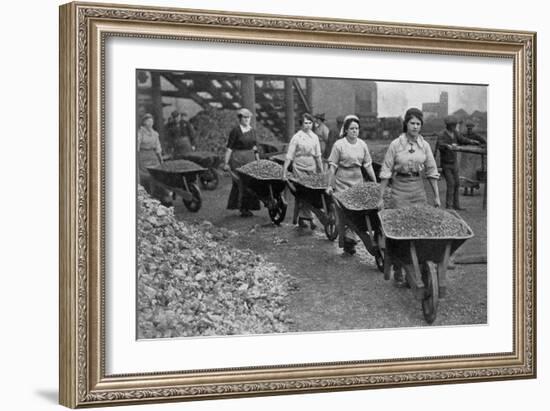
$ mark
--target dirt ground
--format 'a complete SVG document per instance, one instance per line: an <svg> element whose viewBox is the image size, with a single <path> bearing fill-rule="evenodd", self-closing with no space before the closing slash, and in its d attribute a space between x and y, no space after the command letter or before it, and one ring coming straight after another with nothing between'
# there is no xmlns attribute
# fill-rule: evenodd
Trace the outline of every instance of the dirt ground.
<svg viewBox="0 0 550 411"><path fill-rule="evenodd" d="M316 230L299 229L292 225L293 197L288 194L289 208L286 218L280 226L273 225L264 206L251 218L241 218L236 210L225 210L231 183L229 176L221 173L220 185L213 191L202 190L203 206L197 213L191 213L179 201L174 209L178 219L197 222L207 220L218 226L236 231L239 235L232 238L233 245L242 249L250 249L262 256L296 279L297 289L289 297L289 315L293 320L292 331L300 332L309 331L406 327L426 326L422 312L421 303L415 299L411 290L395 288L391 281L386 281L376 267L373 258L360 242L356 256L343 255L336 242L327 240L320 222ZM433 326L485 324L487 320L487 268L485 264L457 264L455 270L448 270L448 288L447 297L440 301L438 314ZM469 240L457 251L457 255L478 255L486 253L486 213L482 208L482 191L477 191L474 196L463 196L461 191L462 206L468 210L459 212L475 233L475 237ZM442 200L445 194L445 184L443 179L439 185Z"/></svg>

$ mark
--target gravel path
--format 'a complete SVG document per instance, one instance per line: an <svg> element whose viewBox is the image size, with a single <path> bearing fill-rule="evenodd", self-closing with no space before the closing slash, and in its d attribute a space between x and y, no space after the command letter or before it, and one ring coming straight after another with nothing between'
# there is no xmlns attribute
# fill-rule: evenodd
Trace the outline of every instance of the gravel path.
<svg viewBox="0 0 550 411"><path fill-rule="evenodd" d="M289 313L294 322L292 332L426 326L420 304L409 289L397 289L377 270L373 259L362 244L358 244L358 253L354 256L343 256L336 242L328 242L320 225L315 231L298 229L290 224L292 204L283 223L279 227L272 225L265 209L255 212L255 216L250 218L240 218L237 212L225 209L230 186L229 177L223 176L219 187L213 191L203 191L203 208L197 213L191 213L178 204L175 211L178 218L193 221L208 220L217 225L237 231L240 235L231 240L236 247L251 250L264 256L267 260L276 264L280 269L296 278L297 288L289 297ZM440 302L439 311L433 326L483 324L487 323L487 298L486 265L482 264L457 265L456 269L448 271L448 296ZM481 195L465 198L462 204L470 209L461 213L477 234L476 238L468 241L458 253L478 252L485 249L484 214L481 210Z"/></svg>

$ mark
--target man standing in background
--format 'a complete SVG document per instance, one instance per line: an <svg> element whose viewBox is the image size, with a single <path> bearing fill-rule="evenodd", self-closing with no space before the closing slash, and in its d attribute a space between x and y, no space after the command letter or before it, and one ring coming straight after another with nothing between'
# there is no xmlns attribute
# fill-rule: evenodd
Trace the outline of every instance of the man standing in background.
<svg viewBox="0 0 550 411"><path fill-rule="evenodd" d="M465 124L467 129L465 134L464 136L469 139L477 141L480 145L486 145L487 143L486 139L480 135L474 132L473 129L475 127L475 123L473 121L469 120Z"/></svg>
<svg viewBox="0 0 550 411"><path fill-rule="evenodd" d="M168 136L168 140L171 148L172 159L177 159L182 158L183 155L194 150L195 140L195 132L193 127L185 118L187 113L174 111L166 126L166 131Z"/></svg>
<svg viewBox="0 0 550 411"><path fill-rule="evenodd" d="M330 129L324 124L325 118L325 113L319 113L315 115L315 122L313 132L318 136L320 144L321 153L325 153L325 151L329 137Z"/></svg>
<svg viewBox="0 0 550 411"><path fill-rule="evenodd" d="M344 116L339 115L336 119L336 126L330 129L329 130L329 134L327 142L325 149L322 153L323 153L323 158L328 158L332 150L334 144L340 137L340 132L342 128L344 120Z"/></svg>
<svg viewBox="0 0 550 411"><path fill-rule="evenodd" d="M468 144L479 145L478 141L464 137L456 130L458 121L455 116L450 115L445 118L446 129L441 132L438 136L435 149L436 156L438 151L440 155L440 164L442 169L442 173L446 182L446 208L453 208L456 210L464 210L460 207L459 196L459 166L457 158L457 152L453 149L460 145L466 145Z"/></svg>

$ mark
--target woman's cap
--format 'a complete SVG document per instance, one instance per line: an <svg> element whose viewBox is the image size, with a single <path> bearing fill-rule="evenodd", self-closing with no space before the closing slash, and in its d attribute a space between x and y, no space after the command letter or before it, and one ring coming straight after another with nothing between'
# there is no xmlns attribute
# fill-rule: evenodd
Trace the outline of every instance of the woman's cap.
<svg viewBox="0 0 550 411"><path fill-rule="evenodd" d="M154 119L153 115L149 113L147 113L142 116L141 122L143 122L148 119L150 119L148 118Z"/></svg>
<svg viewBox="0 0 550 411"><path fill-rule="evenodd" d="M252 117L252 115L251 111L245 108L242 108L238 110L237 115L243 117Z"/></svg>

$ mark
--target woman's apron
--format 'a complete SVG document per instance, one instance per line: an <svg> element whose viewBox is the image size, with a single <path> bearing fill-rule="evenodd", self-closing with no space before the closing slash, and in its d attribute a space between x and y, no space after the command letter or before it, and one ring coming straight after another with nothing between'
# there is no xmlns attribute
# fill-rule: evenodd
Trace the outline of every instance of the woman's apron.
<svg viewBox="0 0 550 411"><path fill-rule="evenodd" d="M347 189L363 182L363 178L361 168L357 166L346 168L339 166L335 174L334 187L336 192L341 192L347 190ZM357 241L358 238L356 234L346 226L345 228L344 237L345 239L350 240ZM341 219L345 218L341 215L337 214L337 218Z"/></svg>
<svg viewBox="0 0 550 411"><path fill-rule="evenodd" d="M260 210L260 203L258 198L249 190L244 189L240 184L233 181L232 186L227 205L227 209L234 210L232 209L247 210ZM242 166L256 160L255 155L253 150L232 150L229 166L233 171Z"/></svg>
<svg viewBox="0 0 550 411"><path fill-rule="evenodd" d="M427 199L422 176L406 176L395 174L392 179L391 198L390 208L403 208L415 205L427 204Z"/></svg>
<svg viewBox="0 0 550 411"><path fill-rule="evenodd" d="M301 156L296 156L293 162L293 172L298 178L309 175L315 173L316 169L316 163L314 157L307 155ZM298 205L299 213L297 217L311 220L313 217L312 211L306 207L301 201Z"/></svg>

